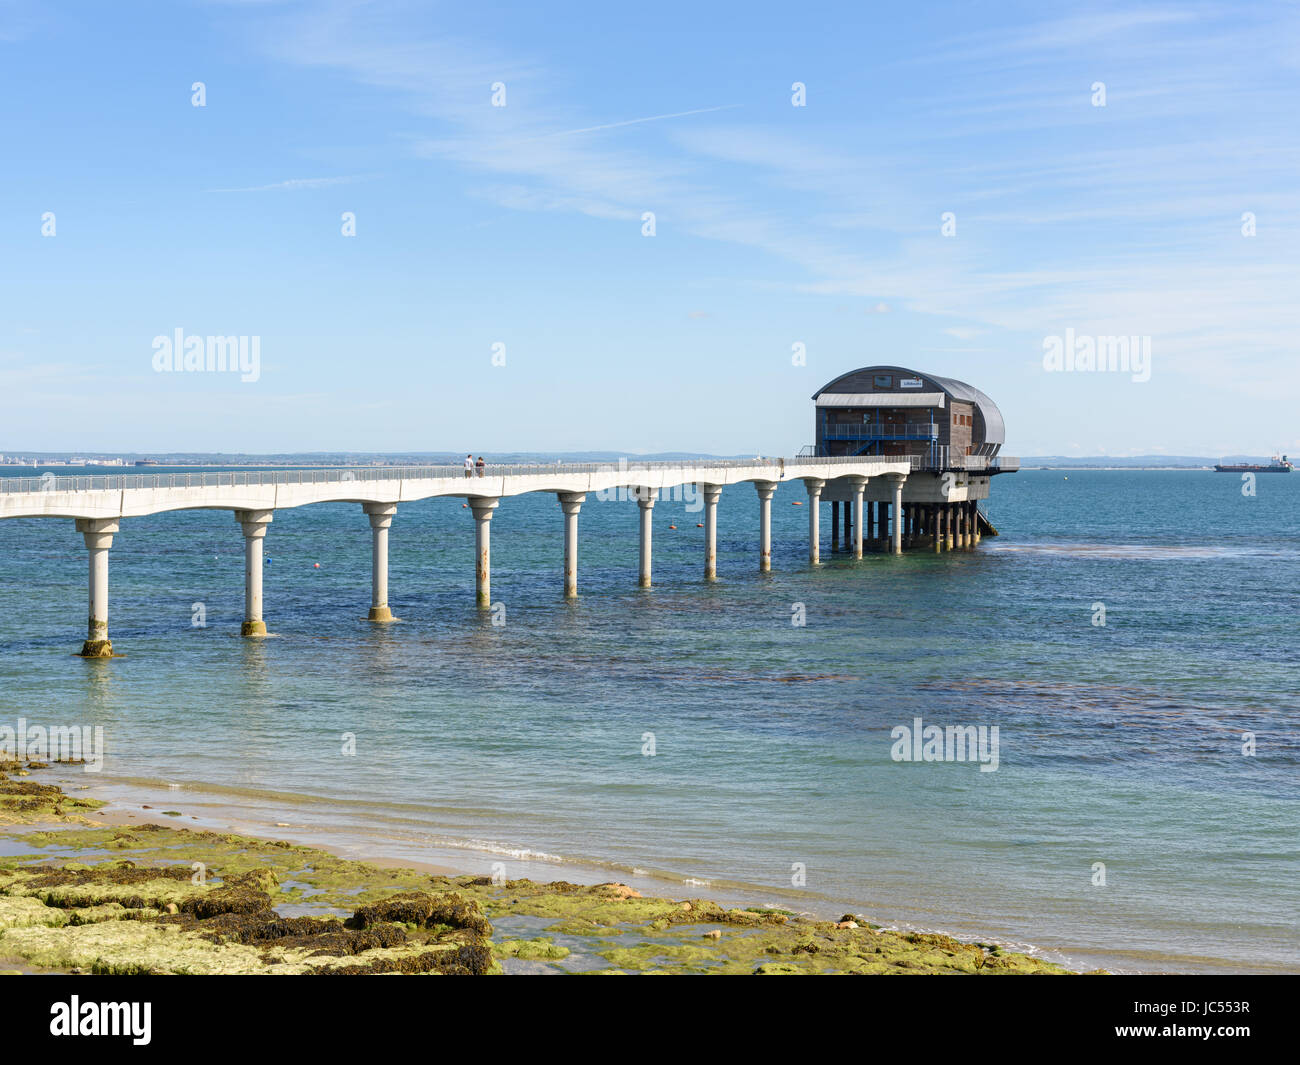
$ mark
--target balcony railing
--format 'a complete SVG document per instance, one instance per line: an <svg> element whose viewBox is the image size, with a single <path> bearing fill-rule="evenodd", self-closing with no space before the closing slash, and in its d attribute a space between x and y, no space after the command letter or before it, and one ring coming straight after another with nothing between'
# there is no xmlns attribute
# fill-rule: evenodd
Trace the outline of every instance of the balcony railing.
<svg viewBox="0 0 1300 1065"><path fill-rule="evenodd" d="M821 429L822 439L851 440L901 439L922 440L934 440L938 438L938 426L927 423L916 423L903 425L895 424L861 423L827 423Z"/></svg>
<svg viewBox="0 0 1300 1065"><path fill-rule="evenodd" d="M826 461L856 461L875 459L886 461L908 461L913 471L934 471L952 469L976 471L1013 472L1020 469L1020 458L1001 455L992 456L953 454L948 446L936 446L927 447L924 454L837 456ZM816 457L817 445L805 445L800 449L799 456L801 461Z"/></svg>
<svg viewBox="0 0 1300 1065"><path fill-rule="evenodd" d="M925 455L913 455L909 457L913 471L924 470L956 470L1006 472L1014 472L1020 469L1020 461L1018 457L950 454L947 447L932 449L933 453Z"/></svg>

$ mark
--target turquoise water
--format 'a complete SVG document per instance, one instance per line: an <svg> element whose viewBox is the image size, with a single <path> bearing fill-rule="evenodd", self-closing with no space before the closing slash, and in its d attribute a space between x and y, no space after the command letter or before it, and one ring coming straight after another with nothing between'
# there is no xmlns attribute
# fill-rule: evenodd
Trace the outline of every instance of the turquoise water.
<svg viewBox="0 0 1300 1065"><path fill-rule="evenodd" d="M1242 497L1239 478L1207 472L1027 471L995 479L989 513L1003 535L965 553L835 558L809 569L803 487L783 485L774 500L773 573L757 573L757 497L748 484L725 490L719 510L719 582L702 583L703 532L680 502L655 507L655 589L637 589L637 505L589 498L580 517L580 600L561 600L562 515L552 495L505 499L493 522L493 600L505 605L504 627L473 609L473 521L458 499L402 504L390 534L390 602L401 625L368 625L370 529L358 505L330 504L277 512L266 541L265 615L275 639L241 641L242 535L228 512L192 511L125 520L111 552L111 635L121 659L93 663L73 657L84 636L86 554L70 520L0 521L0 723L103 724L111 754L91 793L124 796L179 785L166 804L201 819L221 815L296 838L343 839L354 852L447 862L468 870L629 880L666 894L743 898L1028 946L1079 966L1129 970L1300 971L1300 749L1296 619L1300 617L1300 476L1259 476L1257 497ZM1001 763L994 773L968 763L893 762L890 729L919 717L929 724L999 726ZM193 603L205 604L207 628L192 628ZM1242 755L1242 733L1257 734L1257 755ZM343 733L356 734L356 756L342 755ZM1106 863L1106 886L1093 885L1095 862ZM1092 624L1096 602L1105 603L1106 626ZM642 755L644 733L654 733L655 756ZM808 624L790 624L800 602Z"/></svg>

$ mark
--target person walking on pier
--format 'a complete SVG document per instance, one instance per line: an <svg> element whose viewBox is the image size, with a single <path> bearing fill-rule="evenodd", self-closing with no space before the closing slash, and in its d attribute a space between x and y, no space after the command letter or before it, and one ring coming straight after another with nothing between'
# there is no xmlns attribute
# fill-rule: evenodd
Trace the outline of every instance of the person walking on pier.
<svg viewBox="0 0 1300 1065"><path fill-rule="evenodd" d="M466 478L471 478L474 465L472 454L467 454L467 455L464 461L464 474Z"/></svg>
<svg viewBox="0 0 1300 1065"><path fill-rule="evenodd" d="M477 460L476 467L477 476L481 478L484 474L485 466L485 462L482 456L480 455Z"/></svg>

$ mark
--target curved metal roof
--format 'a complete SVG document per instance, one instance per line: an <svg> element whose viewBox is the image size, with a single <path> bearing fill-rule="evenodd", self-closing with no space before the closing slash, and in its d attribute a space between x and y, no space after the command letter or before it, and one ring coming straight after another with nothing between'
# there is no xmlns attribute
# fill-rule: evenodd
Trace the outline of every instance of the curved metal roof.
<svg viewBox="0 0 1300 1065"><path fill-rule="evenodd" d="M963 381L923 373L904 367L889 365L880 365L859 368L840 375L813 394L814 401L823 393L835 391L854 392L866 392L874 389L856 386L844 388L836 388L843 382L859 376L888 372L899 375L914 377L930 382L953 399L973 403L978 409L983 419L985 428L984 443L1001 445L1005 443L1005 424L999 408L987 394Z"/></svg>

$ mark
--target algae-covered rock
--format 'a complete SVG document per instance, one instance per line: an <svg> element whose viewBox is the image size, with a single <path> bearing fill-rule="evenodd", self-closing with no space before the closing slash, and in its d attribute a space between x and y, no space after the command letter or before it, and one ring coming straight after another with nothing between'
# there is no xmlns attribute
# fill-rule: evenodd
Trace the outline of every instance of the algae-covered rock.
<svg viewBox="0 0 1300 1065"><path fill-rule="evenodd" d="M358 909L349 923L352 927L365 928L380 922L399 922L428 928L441 927L471 930L481 935L490 935L491 929L479 903L454 892L436 896L423 892L406 892Z"/></svg>
<svg viewBox="0 0 1300 1065"><path fill-rule="evenodd" d="M48 769L44 763L31 762L28 769L11 760L0 763L0 825L13 825L64 822L90 823L88 815L105 804L94 800L77 799L67 796L58 786L24 778L30 777L29 769Z"/></svg>
<svg viewBox="0 0 1300 1065"><path fill-rule="evenodd" d="M495 952L501 956L517 958L521 960L558 960L568 957L570 953L568 948L555 944L550 938L540 937L529 940L506 940L494 945Z"/></svg>

